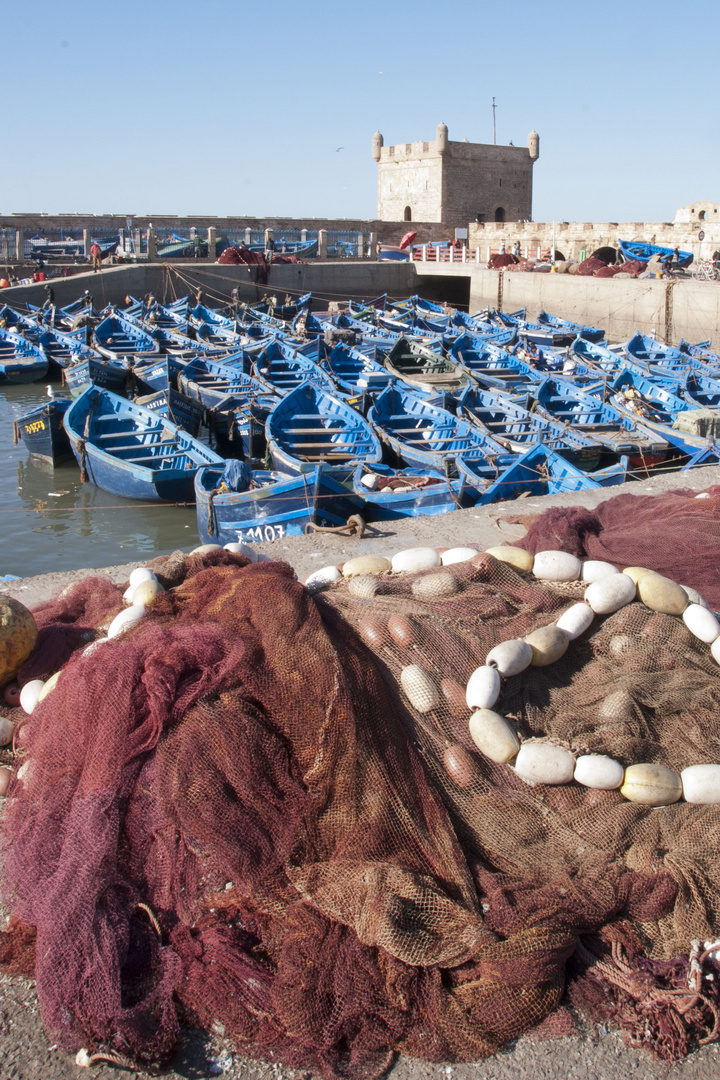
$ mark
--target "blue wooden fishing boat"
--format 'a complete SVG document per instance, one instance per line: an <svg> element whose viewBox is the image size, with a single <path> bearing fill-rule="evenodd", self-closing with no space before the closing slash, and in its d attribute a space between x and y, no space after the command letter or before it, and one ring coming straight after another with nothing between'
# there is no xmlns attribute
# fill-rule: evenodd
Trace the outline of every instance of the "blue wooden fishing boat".
<svg viewBox="0 0 720 1080"><path fill-rule="evenodd" d="M21 438L30 455L48 461L54 465L72 458L72 452L67 434L63 425L63 416L71 404L71 399L52 398L41 403L14 420L14 433L13 442L15 446Z"/></svg>
<svg viewBox="0 0 720 1080"><path fill-rule="evenodd" d="M648 335L642 335L637 331L625 345L625 350L631 359L644 364L670 361L683 367L687 365L687 358L680 348L673 347L659 341Z"/></svg>
<svg viewBox="0 0 720 1080"><path fill-rule="evenodd" d="M708 438L676 427L679 415L700 409L699 404L680 398L666 386L660 385L624 367L613 382L603 391L609 394L609 401L625 417L640 417L643 426L659 435L673 446L690 455L708 446ZM603 392L597 387L595 393Z"/></svg>
<svg viewBox="0 0 720 1080"><path fill-rule="evenodd" d="M545 373L499 346L484 339L465 334L458 338L450 347L448 355L465 369L475 381L486 387L514 391L527 388L530 384L542 382Z"/></svg>
<svg viewBox="0 0 720 1080"><path fill-rule="evenodd" d="M571 348L572 354L578 358L597 378L606 375L614 377L623 365L625 357L620 353L603 345L577 337L573 342Z"/></svg>
<svg viewBox="0 0 720 1080"><path fill-rule="evenodd" d="M274 323L279 320L283 323L293 320L301 311L309 308L312 301L312 291L301 296L294 302L273 305L268 301L261 302L248 308L246 313L255 315L259 318L267 317Z"/></svg>
<svg viewBox="0 0 720 1080"><path fill-rule="evenodd" d="M121 360L110 360L95 354L78 359L73 365L66 367L63 371L63 379L72 397L77 397L86 390L88 386L92 384L101 387L121 396L127 395L131 380L131 373L126 363Z"/></svg>
<svg viewBox="0 0 720 1080"><path fill-rule="evenodd" d="M185 332L188 324L188 314L189 310L187 296L180 301L176 301L171 305L160 304L154 297L146 302L129 295L125 298L127 306L122 310L123 317L148 324L153 327L173 331Z"/></svg>
<svg viewBox="0 0 720 1080"><path fill-rule="evenodd" d="M629 455L631 468L650 467L666 459L669 441L635 417L603 400L606 383L600 382L581 389L569 380L547 377L540 385L533 388L532 394L537 411L599 441L614 456Z"/></svg>
<svg viewBox="0 0 720 1080"><path fill-rule="evenodd" d="M228 315L223 315L218 311L203 304L199 303L193 306L189 314L189 319L191 323L197 326L206 325L218 329L226 330L231 333L235 333L236 327L235 317Z"/></svg>
<svg viewBox="0 0 720 1080"><path fill-rule="evenodd" d="M356 349L340 344L327 351L327 355L320 362L340 389L347 394L355 394L363 392L375 393L383 389L393 381L392 375L380 364Z"/></svg>
<svg viewBox="0 0 720 1080"><path fill-rule="evenodd" d="M450 320L452 329L460 333L466 332L474 337L490 341L501 347L510 348L517 340L517 328L513 326L499 326L486 318L486 312L471 315L457 310Z"/></svg>
<svg viewBox="0 0 720 1080"><path fill-rule="evenodd" d="M59 373L84 359L99 358L98 354L82 341L83 332L77 333L68 332L42 325L38 327L36 343L48 359L50 373L54 375Z"/></svg>
<svg viewBox="0 0 720 1080"><path fill-rule="evenodd" d="M452 478L443 470L434 468L414 469L410 468L396 469L384 464L362 465L356 467L353 479L354 492L365 501L363 516L368 522L397 520L401 518L443 514L468 504L465 499L465 478L461 476Z"/></svg>
<svg viewBox="0 0 720 1080"><path fill-rule="evenodd" d="M164 418L168 418L175 424L194 437L198 438L205 420L206 412L202 405L170 386L150 394L135 398L136 403Z"/></svg>
<svg viewBox="0 0 720 1080"><path fill-rule="evenodd" d="M477 493L477 505L484 505L500 501L511 500L527 495L535 496L552 495L583 490L596 490L602 487L624 483L627 478L628 460L625 456L616 463L593 473L589 473L577 468L563 456L540 443L536 443L521 456L507 466L496 480L487 485L484 476L477 478L474 469L475 462L459 458L457 462L458 473L465 477L468 488Z"/></svg>
<svg viewBox="0 0 720 1080"><path fill-rule="evenodd" d="M331 376L307 357L302 355L282 341L273 341L256 359L251 368L254 377L273 387L278 394L286 394L304 383L311 382L331 393L336 392Z"/></svg>
<svg viewBox="0 0 720 1080"><path fill-rule="evenodd" d="M378 261L394 261L409 262L411 253L408 249L401 249L400 246L378 243L376 257Z"/></svg>
<svg viewBox="0 0 720 1080"><path fill-rule="evenodd" d="M561 454L565 459L586 471L594 470L599 464L603 446L596 440L563 424L532 412L504 393L472 386L468 386L458 398L457 415L481 426L506 450L513 453L524 453L528 447L540 441L549 449Z"/></svg>
<svg viewBox="0 0 720 1080"><path fill-rule="evenodd" d="M270 470L250 470L244 463L233 461L222 466L201 468L195 476L195 492L198 532L202 543L266 542L303 534L310 524L333 527L345 524L349 517L361 511L364 501L352 492L332 470L320 464L314 465L307 471L292 475Z"/></svg>
<svg viewBox="0 0 720 1080"><path fill-rule="evenodd" d="M0 329L0 383L31 383L45 378L48 372L49 362L47 357L38 346L32 343L13 328L9 329Z"/></svg>
<svg viewBox="0 0 720 1080"><path fill-rule="evenodd" d="M113 312L98 323L93 334L93 346L105 357L112 360L119 360L133 357L138 354L147 354L161 351L158 342L146 331L117 312Z"/></svg>
<svg viewBox="0 0 720 1080"><path fill-rule="evenodd" d="M184 502L192 500L193 478L198 468L204 465L223 465L220 457L174 424L137 404L95 386L91 386L72 403L65 414L64 424L83 479L115 495L132 499Z"/></svg>
<svg viewBox="0 0 720 1080"><path fill-rule="evenodd" d="M488 466L488 477L494 477L498 471L492 463L496 459L510 460L512 456L486 432L403 387L392 385L378 395L368 414L368 418L382 434L383 442L396 459L394 463L413 468L436 468L444 471L446 462L462 455L475 456Z"/></svg>
<svg viewBox="0 0 720 1080"><path fill-rule="evenodd" d="M674 249L640 242L618 240L618 246L625 261L634 261L647 262L654 256L658 256L663 260L674 257ZM685 269L693 262L693 254L686 251L679 251L678 255L677 264L680 268Z"/></svg>
<svg viewBox="0 0 720 1080"><path fill-rule="evenodd" d="M541 346L550 348L557 347L565 347L571 345L577 334L574 329L555 327L537 322L533 322L522 319L517 322L517 331L520 339Z"/></svg>
<svg viewBox="0 0 720 1080"><path fill-rule="evenodd" d="M650 378L624 366L607 388L613 405L622 411L641 417L643 421L647 419L664 424L672 424L679 413L698 407L684 400L672 391L668 386L659 384Z"/></svg>
<svg viewBox="0 0 720 1080"><path fill-rule="evenodd" d="M590 342L598 344L605 340L605 331L599 328L582 325L559 317L541 310L536 321L539 326L564 331L572 331L574 336Z"/></svg>
<svg viewBox="0 0 720 1080"><path fill-rule="evenodd" d="M229 363L197 358L184 365L177 375L177 384L179 389L190 397L202 403L205 408L213 408L225 401L230 395L247 399L264 395L273 394L273 386L267 379L257 378L244 372L241 359L238 363Z"/></svg>
<svg viewBox="0 0 720 1080"><path fill-rule="evenodd" d="M235 395L231 394L206 410L206 422L208 430L208 441L222 457L242 458L251 461L258 461L264 458L266 448L265 425L268 417L279 401L275 395Z"/></svg>
<svg viewBox="0 0 720 1080"><path fill-rule="evenodd" d="M137 393L151 393L168 388L178 389L177 380L179 374L189 362L183 358L164 354L145 361L139 361L133 366L132 373Z"/></svg>
<svg viewBox="0 0 720 1080"><path fill-rule="evenodd" d="M691 404L706 409L720 409L720 376L714 379L694 370L687 370L679 387L680 396Z"/></svg>
<svg viewBox="0 0 720 1080"><path fill-rule="evenodd" d="M0 329L8 329L13 326L29 336L38 330L38 324L36 316L23 314L7 304L0 304Z"/></svg>
<svg viewBox="0 0 720 1080"><path fill-rule="evenodd" d="M203 258L207 256L208 248L207 240L197 236L189 238L184 238L173 235L171 241L160 244L156 249L156 257L164 259L181 258Z"/></svg>
<svg viewBox="0 0 720 1080"><path fill-rule="evenodd" d="M308 471L319 462L341 466L349 477L359 462L380 462L382 455L381 444L374 430L361 414L318 384L305 382L284 397L270 414L266 423L266 440L274 467L280 471L294 473Z"/></svg>

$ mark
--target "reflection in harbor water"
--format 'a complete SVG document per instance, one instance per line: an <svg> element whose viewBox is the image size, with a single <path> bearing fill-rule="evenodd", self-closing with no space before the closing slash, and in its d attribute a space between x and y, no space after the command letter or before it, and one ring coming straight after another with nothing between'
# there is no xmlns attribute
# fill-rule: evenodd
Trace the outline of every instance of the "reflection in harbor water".
<svg viewBox="0 0 720 1080"><path fill-rule="evenodd" d="M82 484L75 462L54 467L45 461L30 457L23 443L13 446L13 419L42 401L45 395L44 384L4 385L0 391L0 526L3 538L0 574L24 576L85 567L100 567L139 559L144 561L180 547L187 549L198 543L194 506L180 507L163 504L143 504L113 496L89 484Z"/></svg>

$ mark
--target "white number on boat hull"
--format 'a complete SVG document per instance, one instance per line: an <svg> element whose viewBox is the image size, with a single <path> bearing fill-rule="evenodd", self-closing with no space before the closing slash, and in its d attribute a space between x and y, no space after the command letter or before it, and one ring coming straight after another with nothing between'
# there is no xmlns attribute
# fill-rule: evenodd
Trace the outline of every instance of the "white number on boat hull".
<svg viewBox="0 0 720 1080"><path fill-rule="evenodd" d="M255 542L274 541L282 538L285 534L285 526L279 525L267 525L263 527L259 526L237 531L238 542Z"/></svg>

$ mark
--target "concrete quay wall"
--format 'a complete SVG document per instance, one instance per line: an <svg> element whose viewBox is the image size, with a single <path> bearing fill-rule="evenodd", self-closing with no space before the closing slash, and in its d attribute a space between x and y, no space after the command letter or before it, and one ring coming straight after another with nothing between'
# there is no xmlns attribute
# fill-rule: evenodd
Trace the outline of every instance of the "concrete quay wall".
<svg viewBox="0 0 720 1080"><path fill-rule="evenodd" d="M398 262L345 261L273 265L268 285L254 284L252 267L195 262L166 264L144 263L111 267L95 273L88 271L65 278L53 278L51 282L57 306L63 306L78 298L87 288L97 309L111 303L123 306L127 294L139 299L151 291L161 301L170 301L202 287L207 302L214 307L229 302L232 289L238 286L242 302L255 303L265 295L275 295L282 301L287 291L294 297L312 290L320 308L325 300L346 299L368 299L385 293L397 297L407 296L415 290L416 278L414 264ZM45 301L44 282L5 288L0 294L0 300L10 305L28 303L40 305ZM449 282L446 288L451 294L454 283Z"/></svg>
<svg viewBox="0 0 720 1080"><path fill-rule="evenodd" d="M638 329L670 344L678 344L681 338L693 342L710 340L714 348L720 349L720 285L712 282L696 282L691 280L607 279L552 273L524 273L496 271L470 265L415 263L418 276L417 289L422 295L424 274L428 274L436 284L444 278L469 279L469 311L474 312L490 306L508 312L524 307L532 319L542 310L578 322L603 328L612 342L626 340Z"/></svg>

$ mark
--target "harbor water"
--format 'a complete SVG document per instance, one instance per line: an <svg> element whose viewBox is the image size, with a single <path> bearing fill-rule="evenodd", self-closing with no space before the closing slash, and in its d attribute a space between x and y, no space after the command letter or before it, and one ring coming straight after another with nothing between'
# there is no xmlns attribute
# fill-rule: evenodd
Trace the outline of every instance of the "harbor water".
<svg viewBox="0 0 720 1080"><path fill-rule="evenodd" d="M13 445L13 421L46 399L45 383L27 385L3 384L0 388L0 526L3 538L0 559L0 576L10 574L22 577L86 567L97 568L139 559L144 561L179 548L188 549L199 544L194 506L178 506L160 503L140 503L110 495L91 484L81 483L79 469L74 459L56 467L30 456L23 442ZM65 396L59 384L53 388L58 396Z"/></svg>

